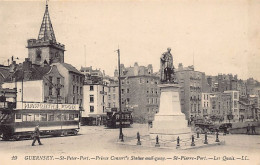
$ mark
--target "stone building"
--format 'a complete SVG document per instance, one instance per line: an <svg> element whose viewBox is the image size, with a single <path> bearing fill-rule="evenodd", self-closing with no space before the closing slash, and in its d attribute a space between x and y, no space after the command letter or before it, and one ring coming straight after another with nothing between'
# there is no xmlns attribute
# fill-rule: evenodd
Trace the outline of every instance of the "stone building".
<svg viewBox="0 0 260 165"><path fill-rule="evenodd" d="M232 91L224 91L224 93L229 94L231 97L231 110L229 114L226 115L232 115L232 120L237 121L238 121L240 117L239 110L239 91L234 91L230 90Z"/></svg>
<svg viewBox="0 0 260 165"><path fill-rule="evenodd" d="M97 69L93 69L92 66L90 67L81 67L80 72L85 76L84 80L83 93L84 91L83 104L84 110L82 113L82 124L85 125L101 125L105 121L107 109L108 107L108 93L109 89L108 84L109 86L109 81L105 81L104 79L105 75L99 70Z"/></svg>
<svg viewBox="0 0 260 165"><path fill-rule="evenodd" d="M201 93L201 103L202 109L200 113L199 112L199 116L204 117L210 116L211 114L211 108L210 110L211 105L210 96L213 94L211 93Z"/></svg>
<svg viewBox="0 0 260 165"><path fill-rule="evenodd" d="M159 100L160 92L158 86L160 79L159 75L153 73L153 68L151 64L147 66L140 66L136 62L133 67L126 67L121 63L121 95L121 100L122 110L127 111L133 111L133 118L134 122L138 122L143 123L153 120L154 114L158 112L159 104ZM116 69L114 76L118 78L118 72Z"/></svg>
<svg viewBox="0 0 260 165"><path fill-rule="evenodd" d="M118 111L119 105L119 92L118 79L108 78L107 77L108 83L108 92L107 94L108 96L107 101L108 99L107 105L107 109L105 110L110 111Z"/></svg>
<svg viewBox="0 0 260 165"><path fill-rule="evenodd" d="M201 116L202 110L201 99L202 93L207 93L211 90L207 82L204 72L195 71L193 66L185 67L185 69L181 63L180 63L177 70L176 71L176 75L178 83L181 87L180 90L180 99L182 112L186 115L186 118L199 116Z"/></svg>

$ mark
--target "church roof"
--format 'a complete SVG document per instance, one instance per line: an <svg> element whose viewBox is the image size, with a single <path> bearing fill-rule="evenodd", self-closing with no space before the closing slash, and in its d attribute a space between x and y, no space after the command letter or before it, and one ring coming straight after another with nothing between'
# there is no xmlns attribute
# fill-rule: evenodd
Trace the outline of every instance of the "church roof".
<svg viewBox="0 0 260 165"><path fill-rule="evenodd" d="M56 42L56 40L54 32L50 18L48 10L48 4L46 4L45 12L43 18L42 24L41 25L38 37L38 40L48 41L52 40L50 41Z"/></svg>

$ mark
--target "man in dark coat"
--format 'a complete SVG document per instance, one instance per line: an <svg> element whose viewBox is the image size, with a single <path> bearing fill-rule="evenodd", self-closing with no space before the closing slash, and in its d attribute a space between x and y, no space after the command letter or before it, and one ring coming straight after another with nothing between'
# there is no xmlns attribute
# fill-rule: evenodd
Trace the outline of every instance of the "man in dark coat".
<svg viewBox="0 0 260 165"><path fill-rule="evenodd" d="M37 140L39 144L39 145L43 145L42 144L40 140L40 136L39 138L40 134L39 125L39 123L35 128L33 136L34 136L32 144L33 147L36 141Z"/></svg>
<svg viewBox="0 0 260 165"><path fill-rule="evenodd" d="M247 129L247 130L246 134L250 134L250 124L248 124Z"/></svg>
<svg viewBox="0 0 260 165"><path fill-rule="evenodd" d="M252 131L252 134L256 134L255 127L255 125L253 123L251 127Z"/></svg>

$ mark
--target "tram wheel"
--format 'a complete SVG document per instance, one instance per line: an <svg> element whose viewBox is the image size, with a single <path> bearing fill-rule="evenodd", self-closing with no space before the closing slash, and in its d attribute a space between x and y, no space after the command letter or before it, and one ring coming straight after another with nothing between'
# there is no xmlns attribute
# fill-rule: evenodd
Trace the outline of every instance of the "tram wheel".
<svg viewBox="0 0 260 165"><path fill-rule="evenodd" d="M19 135L15 135L14 138L14 140L19 141L21 137Z"/></svg>
<svg viewBox="0 0 260 165"><path fill-rule="evenodd" d="M73 134L73 135L77 135L78 133L78 131L74 131Z"/></svg>
<svg viewBox="0 0 260 165"><path fill-rule="evenodd" d="M3 139L5 141L6 141L10 140L10 136L8 135L3 134L2 140Z"/></svg>

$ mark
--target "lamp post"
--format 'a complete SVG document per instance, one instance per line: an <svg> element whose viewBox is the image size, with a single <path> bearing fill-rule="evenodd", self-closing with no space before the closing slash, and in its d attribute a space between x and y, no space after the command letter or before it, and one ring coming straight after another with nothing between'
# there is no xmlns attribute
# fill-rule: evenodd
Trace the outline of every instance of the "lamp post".
<svg viewBox="0 0 260 165"><path fill-rule="evenodd" d="M121 86L120 73L121 75L120 71L121 73L120 69L121 71L120 66L120 51L119 49L117 50L118 56L118 70L119 74L118 75L119 91L119 123L120 121L119 126L120 130L119 135L119 140L120 138L122 142L123 139L122 124L122 117L121 102Z"/></svg>

